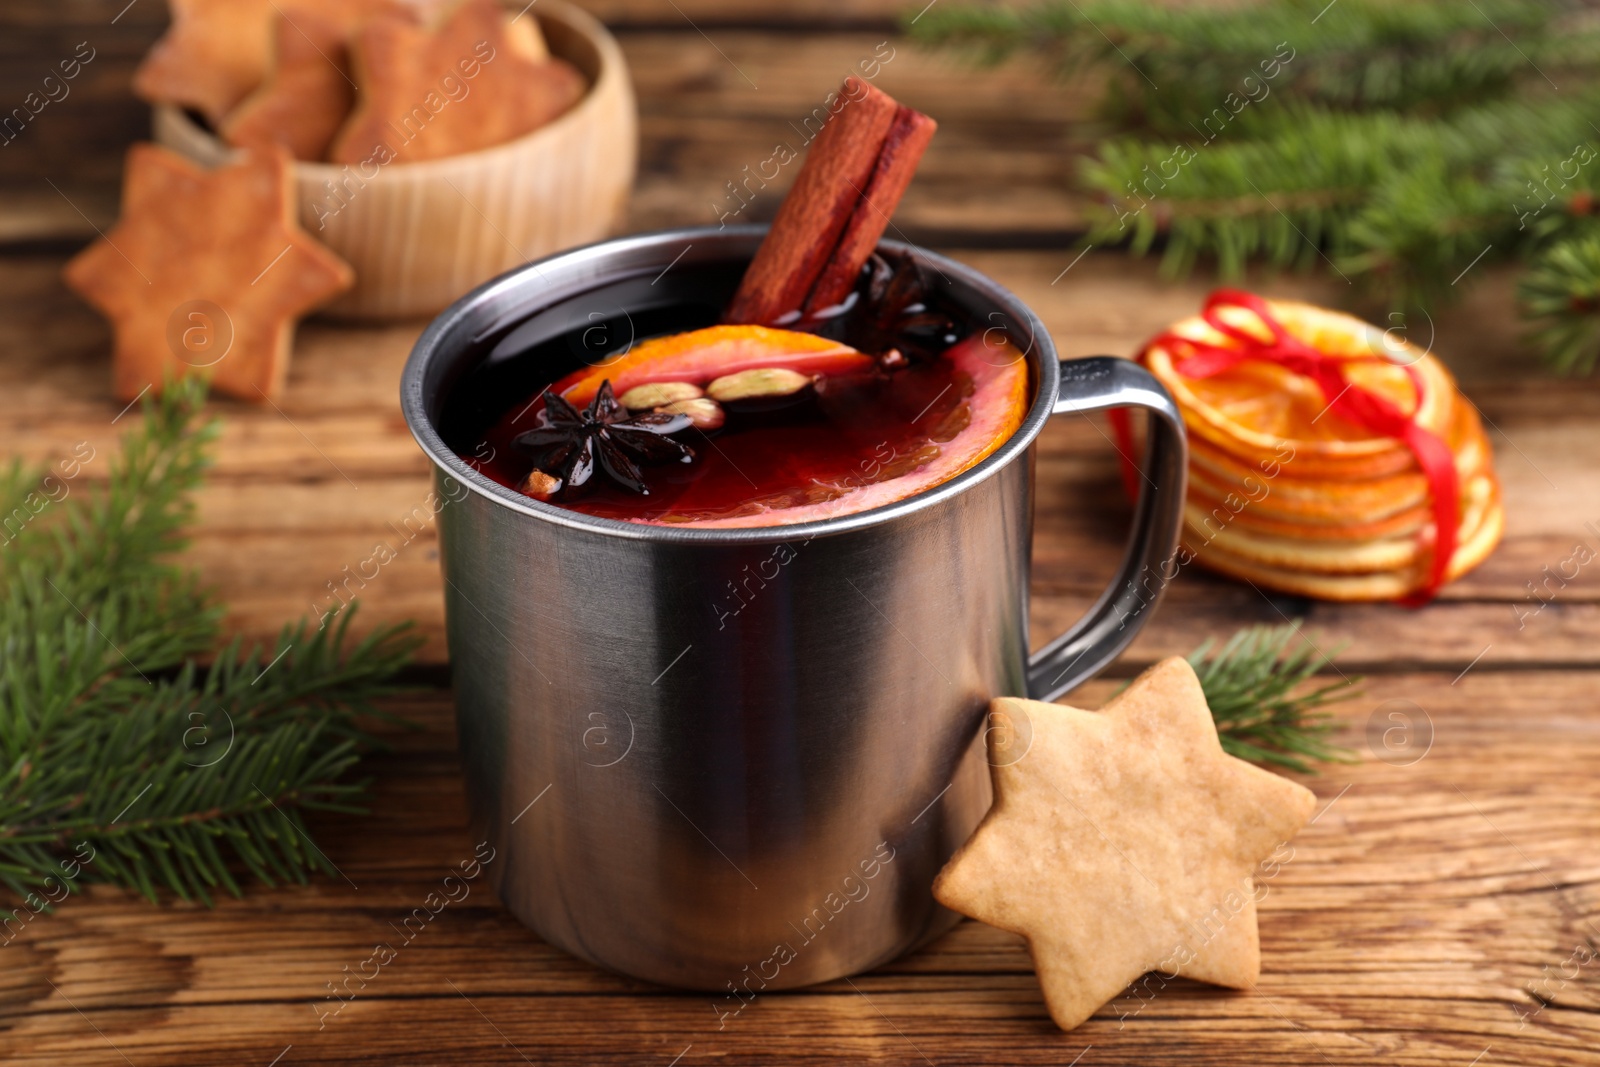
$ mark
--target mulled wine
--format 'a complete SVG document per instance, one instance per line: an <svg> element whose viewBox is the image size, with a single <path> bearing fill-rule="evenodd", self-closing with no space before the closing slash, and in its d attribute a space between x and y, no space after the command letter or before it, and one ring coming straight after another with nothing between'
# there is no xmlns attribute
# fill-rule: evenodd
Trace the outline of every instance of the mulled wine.
<svg viewBox="0 0 1600 1067"><path fill-rule="evenodd" d="M885 505L938 485L980 462L1016 431L1028 406L1029 381L1024 356L992 325L979 331L960 308L943 299L913 254L876 252L891 214L937 127L933 120L857 79L847 78L842 96L850 102L821 131L756 254L737 280L721 290L670 265L644 287L651 291L670 275L687 299L679 305L644 291L641 278L614 305L620 314L565 335L567 349L579 352L597 338L600 358L555 377L547 326L531 320L497 339L462 404L469 414L446 419L445 434L462 459L489 477L536 499L604 518L646 523L703 526L783 525L849 514ZM626 326L627 343L617 346L610 330ZM531 383L511 364L534 368Z"/></svg>
<svg viewBox="0 0 1600 1067"><path fill-rule="evenodd" d="M645 523L702 526L780 525L867 510L936 486L980 461L1016 429L1029 398L1027 363L999 332L982 329L939 293L914 258L873 256L848 298L802 333L782 328L713 325L738 278L736 272L712 270L681 278L663 295L659 280L647 297L631 282L593 296L568 330L551 333L551 323L517 323L483 344L484 356L451 393L442 419L446 439L463 460L496 482L537 499L595 516Z"/></svg>

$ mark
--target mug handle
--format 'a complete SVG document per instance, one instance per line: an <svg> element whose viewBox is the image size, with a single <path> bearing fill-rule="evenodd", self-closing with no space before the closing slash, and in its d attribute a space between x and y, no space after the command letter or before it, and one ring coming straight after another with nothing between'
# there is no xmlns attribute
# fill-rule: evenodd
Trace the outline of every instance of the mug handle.
<svg viewBox="0 0 1600 1067"><path fill-rule="evenodd" d="M1166 388L1143 367L1127 359L1100 356L1061 362L1058 395L1052 414L1087 413L1122 407L1141 407L1150 413L1147 450L1140 470L1141 486L1127 549L1119 573L1084 618L1029 659L1026 678L1029 697L1049 702L1103 668L1129 644L1151 613L1170 577L1181 524L1186 489L1187 441L1181 416Z"/></svg>

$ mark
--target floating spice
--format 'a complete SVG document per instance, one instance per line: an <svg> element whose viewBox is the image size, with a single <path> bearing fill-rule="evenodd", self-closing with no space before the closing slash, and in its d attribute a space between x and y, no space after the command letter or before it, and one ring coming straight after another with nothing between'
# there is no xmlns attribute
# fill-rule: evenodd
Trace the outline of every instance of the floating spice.
<svg viewBox="0 0 1600 1067"><path fill-rule="evenodd" d="M668 435L690 428L692 421L688 415L652 412L632 413L614 397L610 381L606 379L587 408L580 411L548 388L543 394L542 424L515 437L512 445L533 457L536 471L547 475L558 474L563 484L559 488L542 481L539 487L552 493L571 493L586 486L597 470L628 491L646 496L650 493L636 460L646 464L693 461L695 451Z"/></svg>

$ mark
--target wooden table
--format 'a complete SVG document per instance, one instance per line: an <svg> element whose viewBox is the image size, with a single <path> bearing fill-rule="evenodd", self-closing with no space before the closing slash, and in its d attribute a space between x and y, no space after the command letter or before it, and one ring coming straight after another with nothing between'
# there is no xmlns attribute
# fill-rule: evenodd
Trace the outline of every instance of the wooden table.
<svg viewBox="0 0 1600 1067"><path fill-rule="evenodd" d="M414 617L429 639L414 676L425 688L396 708L422 725L369 764L378 781L369 817L316 819L318 838L345 876L202 907L149 904L104 886L67 902L0 951L0 1057L17 1064L574 1063L787 1063L843 1060L914 1064L1592 1064L1600 1062L1600 596L1593 563L1565 584L1543 584L1580 543L1600 550L1600 383L1545 381L1517 337L1508 280L1490 272L1463 303L1439 315L1435 343L1490 422L1510 518L1506 541L1488 562L1422 611L1272 598L1190 568L1127 655L1072 699L1093 706L1138 668L1246 624L1299 618L1365 691L1338 709L1342 740L1365 758L1306 779L1323 801L1261 906L1264 975L1253 993L1230 993L1180 980L1147 1001L1129 993L1070 1035L1050 1025L1019 939L970 922L920 952L853 980L761 998L721 1030L709 996L664 990L595 970L542 943L481 890L446 910L335 1017L328 991L472 849L458 774L433 535L417 538L361 593L365 622ZM883 39L897 50L878 83L941 119L941 132L897 220L904 232L991 273L1039 309L1065 355L1120 352L1197 306L1207 284L1162 285L1151 265L1096 250L1070 268L1082 207L1070 192L1070 154L1093 136L1086 87L1051 82L1023 65L976 75L893 36L894 3L608 0L590 6L616 27L640 87L644 155L631 229L712 221L723 187ZM427 492L427 471L396 410L396 379L419 322L364 329L313 321L301 330L288 392L275 410L218 403L226 424L188 557L229 606L229 627L264 639L321 600L344 566L365 559ZM113 215L120 148L145 121L126 91L128 72L165 17L157 0L143 0L111 24L125 0L9 4L0 92L19 98L56 55L89 38L101 52L75 92L1 155L0 452L54 460L87 439L105 456L115 440L105 326L58 283L61 261ZM1058 421L1041 440L1033 625L1044 636L1079 615L1111 572L1128 512L1101 428L1083 419ZM1264 290L1360 308L1343 282L1318 278L1260 282ZM768 218L780 192L769 190L746 217Z"/></svg>

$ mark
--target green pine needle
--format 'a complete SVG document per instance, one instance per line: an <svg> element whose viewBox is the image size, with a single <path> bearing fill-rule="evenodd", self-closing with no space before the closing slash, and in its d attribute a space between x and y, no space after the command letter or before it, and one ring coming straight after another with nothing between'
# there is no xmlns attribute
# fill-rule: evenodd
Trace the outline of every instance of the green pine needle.
<svg viewBox="0 0 1600 1067"><path fill-rule="evenodd" d="M1317 686L1312 683L1313 675L1333 661L1302 638L1298 624L1271 627L1261 625L1240 630L1218 649L1208 640L1187 657L1198 676L1214 718L1224 750L1243 759L1280 766L1303 774L1312 771L1309 762L1355 762L1353 751L1329 744L1327 737L1337 723L1320 708L1359 695L1351 689L1359 679L1346 679Z"/></svg>
<svg viewBox="0 0 1600 1067"><path fill-rule="evenodd" d="M365 784L348 779L369 739L356 724L359 717L381 715L372 702L387 692L419 641L404 626L382 628L357 643L348 638L353 607L315 631L305 622L285 627L271 649L221 642L221 609L171 557L182 545L217 424L199 421L204 386L172 382L161 397L144 401L142 422L127 434L101 490L14 464L0 476L0 882L29 910L6 914L6 941L20 922L91 881L115 883L156 899L161 890L209 903L217 891L240 894L240 872L269 885L336 869L308 835L304 812L359 810Z"/></svg>
<svg viewBox="0 0 1600 1067"><path fill-rule="evenodd" d="M1273 57L1271 92L1345 110L1412 110L1431 114L1501 96L1520 84L1580 71L1600 60L1600 34L1569 5L1541 0L1409 0L1403 4L1387 0L1279 0L1231 5L1181 5L1143 0L1042 0L1016 7L940 5L924 12L915 4L907 12L909 33L924 43L957 49L989 63L1025 50L1041 54L1070 74L1089 64L1103 64L1111 81L1107 105L1112 118L1176 134L1231 92L1243 95L1239 80Z"/></svg>
<svg viewBox="0 0 1600 1067"><path fill-rule="evenodd" d="M1600 16L1584 5L1543 0L1340 0L1260 0L1242 5L1173 5L1157 0L1037 0L1019 7L941 5L915 19L913 37L990 63L1028 51L1074 75L1093 66L1106 80L1105 116L1117 130L1078 171L1080 185L1096 199L1084 245L1123 245L1142 255L1161 241L1163 274L1182 277L1204 261L1233 281L1253 262L1279 269L1335 269L1399 312L1422 310L1456 296L1493 262L1515 262L1524 270L1518 294L1533 344L1558 373L1590 374L1600 362L1600 139L1591 117L1600 112Z"/></svg>
<svg viewBox="0 0 1600 1067"><path fill-rule="evenodd" d="M1533 259L1519 286L1519 296L1532 321L1532 338L1546 353L1554 368L1566 373L1590 374L1600 360L1600 233L1591 229L1556 242Z"/></svg>

